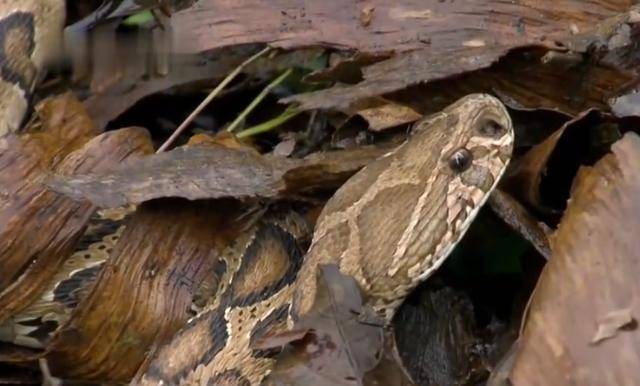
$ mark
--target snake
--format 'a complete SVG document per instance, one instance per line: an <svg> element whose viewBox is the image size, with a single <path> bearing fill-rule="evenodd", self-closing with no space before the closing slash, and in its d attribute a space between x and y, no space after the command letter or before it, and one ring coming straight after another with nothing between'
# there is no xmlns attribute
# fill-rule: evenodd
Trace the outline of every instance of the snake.
<svg viewBox="0 0 640 386"><path fill-rule="evenodd" d="M512 153L514 133L508 111L498 99L486 94L471 94L416 123L404 143L360 170L345 182L326 203L316 223L309 248L305 249L298 240L304 232L291 230L288 220L262 221L251 230L243 249L230 260L215 296L168 342L150 353L147 364L134 379L135 384L186 384L259 385L274 367L274 352L251 349L251 341L264 332L282 330L311 312L317 292L316 278L319 266L334 263L342 273L356 279L365 301L388 324L406 296L440 267L464 235L507 169ZM60 43L66 4L61 0L0 0L0 136L19 130L27 116L31 96ZM78 248L55 277L42 298L0 328L0 339L35 348L45 347L52 333L66 321L116 244L129 208L96 212Z"/></svg>
<svg viewBox="0 0 640 386"><path fill-rule="evenodd" d="M229 285L216 304L193 318L170 342L151 354L147 370L136 379L134 385L259 385L274 367L274 353L252 349L252 342L266 332L282 331L312 311L317 290L316 278L319 266L335 264L342 273L355 279L362 292L365 306L370 306L387 325L406 296L440 267L463 236L505 172L511 158L514 136L512 124L507 110L497 98L486 94L471 94L457 101L443 110L418 122L405 143L366 166L346 181L326 203L315 225L311 245L300 262L300 252L292 250L286 263L274 264L282 269L267 272L259 281L254 267L269 267L272 256L258 254L240 264L237 270L229 272L225 279ZM295 273L290 267L299 267Z"/></svg>

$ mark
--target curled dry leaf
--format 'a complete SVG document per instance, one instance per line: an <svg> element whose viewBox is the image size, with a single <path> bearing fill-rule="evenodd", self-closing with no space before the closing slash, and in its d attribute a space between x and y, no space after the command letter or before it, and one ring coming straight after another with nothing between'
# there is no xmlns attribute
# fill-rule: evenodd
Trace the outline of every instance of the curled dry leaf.
<svg viewBox="0 0 640 386"><path fill-rule="evenodd" d="M471 37L467 40L460 38L461 34L457 27L473 21L467 20L458 22L451 20L449 24L429 33L429 44L413 53L402 53L391 59L363 68L364 81L351 86L341 86L286 98L285 102L298 102L303 109L345 109L358 100L400 90L413 85L451 77L462 72L486 68L513 48L528 45L549 46L551 35L555 35L555 41L567 41L571 34L566 22L573 22L582 31L588 31L600 21L608 22L607 17L628 10L631 3L622 1L612 8L604 1L589 2L589 7L596 10L590 17L590 21L585 23L583 7L587 3L574 1L565 2L567 13L558 18L557 4L550 1L533 4L492 4L487 8L471 11L479 20L487 16L491 21L480 27L492 35L489 39ZM570 64L576 71L572 74L562 65L555 63L548 67L538 66L537 71L530 71L531 66L506 67L511 81L492 77L490 72L466 85L467 79L452 80L453 89L466 88L466 93L490 91L501 94L505 90L516 95L512 100L529 107L543 107L557 108L562 111L579 112L579 105L588 106L579 99L581 95L597 101L600 108L606 101L600 94L610 97L611 85L623 85L632 79L634 75L622 70L635 67L630 64L612 69L607 66L589 65L577 54L577 60ZM455 19L457 11L463 14L483 2L456 2L448 14ZM419 36L442 21L446 21L447 17L435 17L415 33ZM487 9L495 9L508 8L503 10L500 20L491 18L485 13ZM560 78L567 87L559 91L556 83L541 83L551 77ZM443 87L436 87L437 93L451 94L448 84ZM509 39L505 37L519 29L518 38ZM629 47L630 56L620 52L621 57L633 56L633 46ZM520 87L521 83L532 84L535 88ZM585 79L595 86L584 87ZM588 35L587 41L597 40L595 36ZM543 17L549 11L554 17ZM570 94L571 98L563 99L564 94ZM536 89L540 83L545 86L540 89ZM531 105L537 100L543 104ZM503 28L491 23L504 24Z"/></svg>
<svg viewBox="0 0 640 386"><path fill-rule="evenodd" d="M180 197L190 199L216 198L225 197L246 198L251 197L272 198L315 188L337 186L369 162L383 154L384 149L370 148L359 150L324 153L309 156L303 160L259 155L252 150L231 148L210 143L206 146L189 146L158 154L129 163L104 174L93 174L66 179L58 177L48 182L52 189L76 199L86 199L100 207L112 207L164 197Z"/></svg>
<svg viewBox="0 0 640 386"><path fill-rule="evenodd" d="M48 189L43 183L47 174L53 172L68 176L78 173L104 170L129 157L151 152L150 140L146 131L134 128L124 129L99 136L89 140L96 132L79 102L69 95L63 95L40 105L40 115L42 119L42 131L19 136L11 135L0 139L0 146L4 147L0 154L0 187L3 198L0 202L0 259L3 268L0 274L0 321L27 307L41 292L72 249L93 210L91 203L74 201Z"/></svg>
<svg viewBox="0 0 640 386"><path fill-rule="evenodd" d="M472 72L455 77L414 86L385 95L385 98L411 107L417 111L427 114L438 112L452 102L469 93L482 92L498 95L507 105L515 109L548 109L567 114L576 115L587 109L594 107L606 110L608 102L613 90L619 89L636 78L635 74L623 69L617 69L597 62L587 61L579 54L572 60L547 60L548 50L540 48L530 48L510 52L489 68ZM559 83L564 84L562 88L556 87Z"/></svg>
<svg viewBox="0 0 640 386"><path fill-rule="evenodd" d="M640 308L635 300L640 294L638 254L640 243L636 230L640 228L640 207L637 198L640 194L640 174L637 166L640 162L640 137L634 133L628 133L612 146L612 154L607 154L592 167L582 167L575 180L569 203L561 222L551 241L552 257L544 269L532 299L520 346L511 375L512 384L521 386L567 384L592 385L635 385L640 377L640 331L636 329L625 331L619 330L617 335L596 345L589 345L603 317L616 310L627 309L630 316L640 315Z"/></svg>
<svg viewBox="0 0 640 386"><path fill-rule="evenodd" d="M411 1L398 4L378 0L346 7L342 1L329 1L313 3L277 1L267 3L255 1L236 4L204 0L193 7L176 14L172 21L181 50L188 52L200 52L237 43L269 43L274 46L288 48L315 45L321 45L355 49L362 54L378 55L396 52L395 56L362 69L364 79L355 85L341 86L286 98L283 102L299 104L301 109L347 109L356 101L404 89L409 86L450 77L464 72L486 68L515 47L532 46L556 47L556 42L568 39L575 30L588 31L599 22L629 9L633 2L626 0L609 1L599 0L566 0L560 8L556 2L507 3L491 0L469 2ZM375 10L373 19L362 25L363 8Z"/></svg>
<svg viewBox="0 0 640 386"><path fill-rule="evenodd" d="M452 46L442 49L436 53L431 50L421 50L396 56L390 59L371 65L363 70L364 80L354 85L338 85L331 88L292 96L283 99L282 103L295 103L298 108L306 110L317 109L331 109L348 110L353 108L353 104L361 100L374 97L404 89L409 86L445 78L462 73L488 67L506 54L511 47L507 46L477 47Z"/></svg>
<svg viewBox="0 0 640 386"><path fill-rule="evenodd" d="M505 178L504 185L525 203L536 209L544 212L557 211L563 208L569 193L572 177L576 172L581 164L588 164L594 162L622 133L634 129L640 122L640 118L636 117L617 118L605 113L595 110L588 110L569 121L542 142L534 146L514 163L512 172Z"/></svg>
<svg viewBox="0 0 640 386"><path fill-rule="evenodd" d="M412 383L392 354L393 344L385 345L383 321L375 316L373 311L363 308L360 290L355 280L340 273L338 267L334 265L321 266L317 276L318 289L311 312L294 322L294 331L309 331L302 339L291 342L276 358L275 368L268 378L265 384L276 386L309 384L318 385L408 385ZM275 342L280 343L279 339L275 338Z"/></svg>
<svg viewBox="0 0 640 386"><path fill-rule="evenodd" d="M225 265L220 259L229 243L253 220L250 215L240 219L243 210L237 203L175 200L161 200L142 205L128 222L109 259L101 270L87 297L76 308L67 324L59 330L47 349L47 358L53 374L64 378L111 382L122 382L130 380L145 358L147 352L152 345L165 343L193 314L193 301L204 289L216 289Z"/></svg>
<svg viewBox="0 0 640 386"><path fill-rule="evenodd" d="M301 1L279 2L222 3L212 0L204 0L193 7L176 14L172 21L181 50L193 53L240 43L269 43L276 47L293 48L312 45L320 45L354 49L363 54L378 55L394 52L400 53L391 58L364 68L362 72L364 80L352 86L340 86L286 98L285 103L295 102L303 109L346 109L356 101L403 89L409 86L444 78L487 67L515 47L532 46L556 47L556 42L568 39L575 30L588 31L599 22L629 9L633 2L627 0L605 1L565 0L561 8L553 1L529 2L525 4L487 0L472 2L412 1L397 4L378 0L346 7L342 1L328 1L309 4ZM362 23L363 11L366 23Z"/></svg>
<svg viewBox="0 0 640 386"><path fill-rule="evenodd" d="M88 175L66 180L54 179L48 183L53 189L76 199L84 198L101 207L112 207L164 197L180 197L192 200L207 198L234 197L238 198L255 197L274 197L285 188L283 174L297 162L293 160L264 157L249 151L211 145L184 147L147 157L103 175Z"/></svg>

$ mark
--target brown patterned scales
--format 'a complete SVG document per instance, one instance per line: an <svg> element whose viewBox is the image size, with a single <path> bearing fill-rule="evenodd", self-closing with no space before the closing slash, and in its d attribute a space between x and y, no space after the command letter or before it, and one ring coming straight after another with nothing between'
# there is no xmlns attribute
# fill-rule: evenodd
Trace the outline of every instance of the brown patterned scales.
<svg viewBox="0 0 640 386"><path fill-rule="evenodd" d="M44 67L60 55L62 44L62 32L65 20L65 0L0 0L0 137L9 132L17 131L20 127L26 113L33 90L37 82L42 75Z"/></svg>
<svg viewBox="0 0 640 386"><path fill-rule="evenodd" d="M359 284L367 302L389 321L406 295L439 267L457 244L501 178L510 160L514 137L511 120L504 106L496 98L482 94L474 94L461 99L441 112L419 122L407 142L363 169L347 181L327 203L318 220L310 249L301 264L294 244L278 243L269 248L263 246L243 256L239 266L228 275L230 286L220 303L197 316L166 345L153 354L148 371L140 377L138 383L149 385L201 384L258 385L269 372L273 363L269 353L251 350L250 344L257 334L284 328L289 313L294 319L310 310L316 291L315 279L318 265L328 263L337 264L343 273L353 276Z"/></svg>

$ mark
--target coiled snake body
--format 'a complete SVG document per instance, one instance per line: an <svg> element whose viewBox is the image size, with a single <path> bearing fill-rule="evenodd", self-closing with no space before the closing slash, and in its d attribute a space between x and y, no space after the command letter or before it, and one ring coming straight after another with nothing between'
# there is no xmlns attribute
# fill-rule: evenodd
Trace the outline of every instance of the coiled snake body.
<svg viewBox="0 0 640 386"><path fill-rule="evenodd" d="M60 53L65 15L65 0L0 0L0 135L19 130L29 104L30 97L37 82L43 74L43 68Z"/></svg>
<svg viewBox="0 0 640 386"><path fill-rule="evenodd" d="M272 367L270 356L250 349L250 342L255 331L283 325L289 316L295 319L311 311L316 290L315 276L320 264L335 263L343 273L354 277L362 289L366 302L388 321L407 294L440 266L461 238L496 185L508 165L513 143L513 129L507 111L498 100L488 95L474 94L463 98L439 113L428 117L417 124L407 142L369 165L349 179L326 204L317 223L310 248L305 256L295 242L296 232L278 224L257 229L254 239L273 246L241 254L223 279L228 285L210 306L195 318L165 346L153 354L147 373L139 378L141 384L259 384ZM64 2L53 0L0 0L0 64L3 70L0 85L0 135L18 128L25 113L29 95L46 60L51 57L48 46L59 41L64 17ZM77 292L83 281L91 280L116 240L119 213L111 219L97 219L93 243L73 255L41 301L13 319L10 334L0 334L4 340L9 335L14 343L35 347L43 346L51 329L23 322L37 320L41 323L53 320L56 327L64 321L80 296ZM170 348L187 347L179 357L172 357ZM272 267L263 275L259 275L261 267ZM273 257L268 251L286 251ZM78 259L83 254L90 253L92 258Z"/></svg>

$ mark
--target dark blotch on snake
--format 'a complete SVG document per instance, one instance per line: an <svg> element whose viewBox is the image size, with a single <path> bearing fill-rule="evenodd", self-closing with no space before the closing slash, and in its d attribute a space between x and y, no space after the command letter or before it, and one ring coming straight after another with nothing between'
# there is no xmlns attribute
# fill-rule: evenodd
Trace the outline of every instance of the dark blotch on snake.
<svg viewBox="0 0 640 386"><path fill-rule="evenodd" d="M88 288L94 281L103 266L102 263L91 267L80 270L61 282L57 284L54 290L54 301L58 303L63 304L67 307L71 308L75 308L85 295Z"/></svg>
<svg viewBox="0 0 640 386"><path fill-rule="evenodd" d="M16 84L24 91L26 95L31 93L33 82L35 81L36 71L34 66L30 58L34 51L35 47L35 29L34 18L32 14L24 12L15 12L0 20L0 62L1 66L0 71L3 79L9 83ZM20 42L21 46L17 47L21 55L18 57L11 56L17 54L14 52L8 52L7 48L11 46L15 48L15 42L8 42L13 33L24 34Z"/></svg>
<svg viewBox="0 0 640 386"><path fill-rule="evenodd" d="M257 232L256 236L251 244L247 249L241 265L233 280L230 290L227 294L228 304L232 307L245 307L262 301L270 298L279 291L294 282L301 267L303 260L303 252L299 246L294 236L277 225L272 223L265 223ZM286 256L288 267L285 273L275 281L265 287L257 288L241 297L237 288L252 279L245 277L252 267L261 263L260 259L267 259L272 260L274 257L265 251L263 243L271 242L277 239L278 247L283 248ZM269 264L268 260L265 265Z"/></svg>

